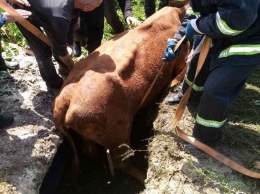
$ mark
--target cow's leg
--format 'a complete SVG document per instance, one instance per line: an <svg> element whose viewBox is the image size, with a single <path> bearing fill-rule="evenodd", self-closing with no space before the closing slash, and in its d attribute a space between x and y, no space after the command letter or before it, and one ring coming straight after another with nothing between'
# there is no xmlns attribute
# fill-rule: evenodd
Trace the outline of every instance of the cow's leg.
<svg viewBox="0 0 260 194"><path fill-rule="evenodd" d="M87 139L91 140L101 145L106 149L109 149L112 157L114 167L121 170L123 172L135 178L140 182L143 184L146 177L146 173L136 168L133 164L131 160L131 158L129 158L123 161L121 156L130 149L123 145L120 149L119 146L122 145L127 144L130 148L130 135L131 127L128 121L128 126L122 125L117 125L116 129L112 129L112 127L107 129L106 130L100 127L100 125L92 125L91 127L87 127L86 126L84 130L74 130L77 132L81 135ZM122 129L124 130L119 130Z"/></svg>
<svg viewBox="0 0 260 194"><path fill-rule="evenodd" d="M140 183L144 185L144 182L146 178L146 173L135 167L131 161L131 159L130 158L123 161L121 160L119 163L119 169L123 172L137 179Z"/></svg>
<svg viewBox="0 0 260 194"><path fill-rule="evenodd" d="M105 151L106 152L105 148L101 145L95 142L85 138L82 141L82 153L90 159L96 164L104 168L105 172L105 177L106 175L107 182L111 182L112 177L110 171L106 155Z"/></svg>

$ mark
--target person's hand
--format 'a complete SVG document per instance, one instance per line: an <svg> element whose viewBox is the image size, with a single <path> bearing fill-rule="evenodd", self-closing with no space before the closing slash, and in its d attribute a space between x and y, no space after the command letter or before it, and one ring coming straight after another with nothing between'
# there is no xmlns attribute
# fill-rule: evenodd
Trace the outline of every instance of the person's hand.
<svg viewBox="0 0 260 194"><path fill-rule="evenodd" d="M74 55L73 54L73 45L68 45L67 48L67 50L70 56Z"/></svg>
<svg viewBox="0 0 260 194"><path fill-rule="evenodd" d="M185 30L186 36L187 39L189 40L193 40L195 36L201 36L203 34L198 28L196 23L197 19L194 19L190 21L187 26Z"/></svg>
<svg viewBox="0 0 260 194"><path fill-rule="evenodd" d="M141 24L141 23L137 18L129 16L129 17L126 18L126 21L128 25L132 25L136 27L137 26Z"/></svg>
<svg viewBox="0 0 260 194"><path fill-rule="evenodd" d="M11 3L13 3L18 5L23 8L25 6L29 7L30 5L30 3L26 0L7 0Z"/></svg>
<svg viewBox="0 0 260 194"><path fill-rule="evenodd" d="M168 39L167 42L167 46L166 46L162 60L162 61L167 62L169 62L173 60L178 56L180 50L180 46L174 53L174 48L178 42L176 39Z"/></svg>
<svg viewBox="0 0 260 194"><path fill-rule="evenodd" d="M16 12L24 18L28 18L31 14L31 13L32 12L21 9L16 9ZM4 12L3 15L5 15L6 19L6 23L11 23L16 21L14 16L9 14L10 13Z"/></svg>

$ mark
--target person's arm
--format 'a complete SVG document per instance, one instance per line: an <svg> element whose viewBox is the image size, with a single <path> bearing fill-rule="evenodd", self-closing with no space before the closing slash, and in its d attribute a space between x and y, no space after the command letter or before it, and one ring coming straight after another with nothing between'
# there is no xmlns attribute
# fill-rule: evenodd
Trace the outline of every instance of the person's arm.
<svg viewBox="0 0 260 194"><path fill-rule="evenodd" d="M30 3L26 0L8 0L8 2L16 4L21 7L23 8L25 6L29 7L30 5Z"/></svg>
<svg viewBox="0 0 260 194"><path fill-rule="evenodd" d="M80 28L80 19L79 15L75 15L71 21L70 24L68 32L67 41L68 45L72 46L74 41L74 34L75 30Z"/></svg>
<svg viewBox="0 0 260 194"><path fill-rule="evenodd" d="M257 17L258 11L260 4L260 0L239 0L241 1L235 0L231 0L227 1L223 0L217 6L217 12L209 15L205 17L201 17L193 21L192 26L195 30L213 38L222 38L235 36L241 33L249 28L255 21Z"/></svg>
<svg viewBox="0 0 260 194"><path fill-rule="evenodd" d="M6 22L6 16L2 14L0 14L0 28L2 28L2 27Z"/></svg>
<svg viewBox="0 0 260 194"><path fill-rule="evenodd" d="M125 19L130 16L133 16L131 3L130 0L117 0L120 8L123 14Z"/></svg>
<svg viewBox="0 0 260 194"><path fill-rule="evenodd" d="M137 18L133 17L132 8L131 1L129 0L118 0L118 1L120 8L122 11L124 15L125 20L129 26L130 25L137 26L141 24L141 23Z"/></svg>
<svg viewBox="0 0 260 194"><path fill-rule="evenodd" d="M74 63L70 54L69 53L67 48L68 46L67 42L68 40L70 29L70 22L67 20L63 18L57 18L53 17L51 21L51 31L53 47L54 52L58 55L62 62L70 69L71 69L74 67Z"/></svg>
<svg viewBox="0 0 260 194"><path fill-rule="evenodd" d="M194 12L190 6L186 11L186 13L181 24L181 25L176 33L175 32L174 39L177 41L181 40L181 39L185 34L185 30L187 26L187 25L191 20L196 18L199 17L199 13Z"/></svg>
<svg viewBox="0 0 260 194"><path fill-rule="evenodd" d="M0 14L0 28L6 23L11 23L16 21L14 17L8 13L7 12L3 12L5 13ZM16 12L22 16L24 18L28 18L31 14L31 12L24 10L20 9L16 9Z"/></svg>
<svg viewBox="0 0 260 194"><path fill-rule="evenodd" d="M174 48L177 44L182 38L186 33L186 27L190 20L196 18L198 15L198 13L195 13L192 9L191 7L187 9L183 20L181 24L181 25L176 33L175 33L173 38L169 38L167 41L167 43L162 60L166 62L167 62L171 61L177 57L180 51L180 47L175 51L174 52ZM184 44L187 40L186 38L186 41L183 41Z"/></svg>
<svg viewBox="0 0 260 194"><path fill-rule="evenodd" d="M59 56L61 60L70 70L74 67L74 63L70 54L65 55L67 56Z"/></svg>

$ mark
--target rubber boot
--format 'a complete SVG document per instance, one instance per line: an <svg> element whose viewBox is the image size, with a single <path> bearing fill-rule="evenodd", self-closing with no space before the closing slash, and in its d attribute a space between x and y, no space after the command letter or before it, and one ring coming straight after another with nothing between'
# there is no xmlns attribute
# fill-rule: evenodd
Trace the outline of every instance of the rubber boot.
<svg viewBox="0 0 260 194"><path fill-rule="evenodd" d="M216 145L217 143L221 141L223 134L223 127L219 128L211 128L203 126L197 123L196 122L193 131L193 135L191 135L200 141L210 146Z"/></svg>

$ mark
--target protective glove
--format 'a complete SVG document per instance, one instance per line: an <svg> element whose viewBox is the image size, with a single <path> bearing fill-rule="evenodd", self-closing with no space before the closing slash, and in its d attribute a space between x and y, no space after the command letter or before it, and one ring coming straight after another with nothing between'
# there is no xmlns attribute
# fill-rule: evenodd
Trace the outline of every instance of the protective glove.
<svg viewBox="0 0 260 194"><path fill-rule="evenodd" d="M195 36L201 36L203 34L198 28L196 23L197 19L194 19L190 21L187 26L185 30L186 36L187 39L189 40L193 40Z"/></svg>
<svg viewBox="0 0 260 194"><path fill-rule="evenodd" d="M176 39L168 39L167 41L167 45L165 51L164 50L164 55L162 59L162 61L167 62L169 62L176 58L178 55L180 50L180 46L174 53L173 49L174 51L174 48L178 42Z"/></svg>

